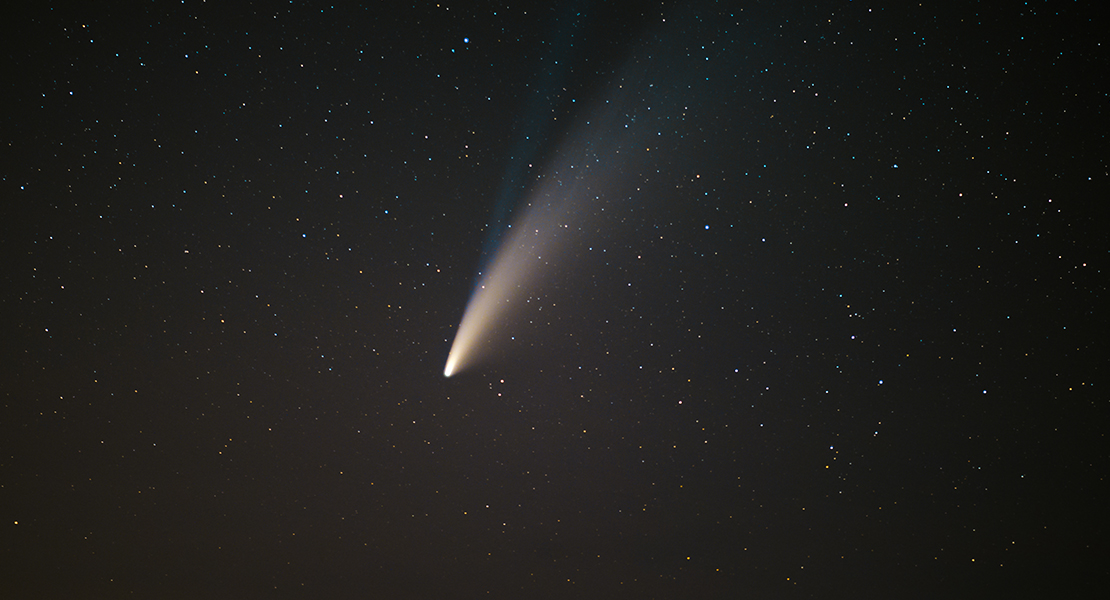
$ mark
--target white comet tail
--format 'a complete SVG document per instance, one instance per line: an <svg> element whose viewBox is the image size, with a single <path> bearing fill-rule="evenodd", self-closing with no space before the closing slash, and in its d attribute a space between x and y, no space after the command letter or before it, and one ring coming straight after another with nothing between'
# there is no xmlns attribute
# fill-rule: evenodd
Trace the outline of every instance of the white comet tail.
<svg viewBox="0 0 1110 600"><path fill-rule="evenodd" d="M469 300L447 358L444 375L450 377L474 365L489 354L505 327L512 327L513 312L523 308L542 276L550 276L550 266L561 260L573 245L599 228L619 225L605 211L604 205L593 207L605 194L615 198L641 197L641 189L634 180L625 181L620 174L640 172L658 152L647 152L654 143L650 128L629 128L626 90L634 88L627 85L615 86L612 96L598 103L591 119L582 121L554 154L557 158L536 180L536 186L530 192L531 202L509 230L509 234ZM652 61L633 61L619 81L644 81L643 65ZM645 148L645 152L621 152L622 148Z"/></svg>
<svg viewBox="0 0 1110 600"><path fill-rule="evenodd" d="M450 350L443 375L449 377L472 365L487 354L491 348L490 334L500 324L504 324L515 309L525 303L518 301L525 295L552 257L564 244L567 225L561 224L567 208L564 202L558 210L549 205L541 207L534 205L528 209L524 217L510 229L512 233L500 249L488 272L481 279L467 306Z"/></svg>

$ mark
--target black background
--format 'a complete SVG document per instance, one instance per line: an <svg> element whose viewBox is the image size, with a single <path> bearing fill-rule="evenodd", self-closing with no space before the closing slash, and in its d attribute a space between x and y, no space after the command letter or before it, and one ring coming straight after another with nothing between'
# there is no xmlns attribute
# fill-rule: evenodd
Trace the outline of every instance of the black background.
<svg viewBox="0 0 1110 600"><path fill-rule="evenodd" d="M0 269L0 590L6 597L614 598L1045 596L1095 591L1107 575L1106 321L1108 65L1104 31L1089 3L615 3L290 5L185 1L8 9L2 73ZM529 293L527 310L496 330L492 357L447 380L442 367L478 272L539 181L563 181L574 163L590 190L571 222L578 236Z"/></svg>

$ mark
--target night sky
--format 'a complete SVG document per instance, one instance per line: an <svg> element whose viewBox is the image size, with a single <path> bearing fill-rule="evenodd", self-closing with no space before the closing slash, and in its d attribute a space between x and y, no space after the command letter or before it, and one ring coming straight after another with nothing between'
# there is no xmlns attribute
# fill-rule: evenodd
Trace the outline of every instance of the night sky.
<svg viewBox="0 0 1110 600"><path fill-rule="evenodd" d="M812 598L1065 597L1105 591L1108 568L1107 258L1110 247L1110 48L1094 2L812 3L376 3L369 6L190 1L7 9L0 83L0 596L15 598ZM474 286L529 207L560 207L560 247L521 282L516 310L486 330L481 360L446 379L443 366Z"/></svg>

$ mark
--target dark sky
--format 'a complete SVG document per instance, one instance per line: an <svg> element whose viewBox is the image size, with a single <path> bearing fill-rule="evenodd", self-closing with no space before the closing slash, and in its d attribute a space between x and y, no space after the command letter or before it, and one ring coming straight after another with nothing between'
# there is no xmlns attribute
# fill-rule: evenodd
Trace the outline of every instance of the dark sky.
<svg viewBox="0 0 1110 600"><path fill-rule="evenodd" d="M886 3L373 3L369 6L189 1L6 9L0 101L0 596L16 598L813 598L1062 597L1099 591L1107 577L1107 259L1110 56L1094 2ZM543 266L520 312L491 330L485 362L445 379L443 365L479 272L527 204L572 201L566 249Z"/></svg>

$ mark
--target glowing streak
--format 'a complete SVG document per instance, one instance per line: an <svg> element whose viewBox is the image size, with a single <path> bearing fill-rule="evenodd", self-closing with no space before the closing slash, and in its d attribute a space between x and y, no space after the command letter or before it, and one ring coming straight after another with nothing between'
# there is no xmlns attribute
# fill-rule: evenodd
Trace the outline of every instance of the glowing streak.
<svg viewBox="0 0 1110 600"><path fill-rule="evenodd" d="M450 377L483 356L489 349L489 340L484 338L497 322L506 320L522 302L518 302L526 293L552 257L563 244L566 225L559 225L564 212L547 205L542 207L534 204L526 213L523 219L511 228L512 233L502 246L486 275L481 279L467 306L450 350L444 372L444 377Z"/></svg>
<svg viewBox="0 0 1110 600"><path fill-rule="evenodd" d="M514 311L523 308L540 277L572 244L576 238L615 224L598 204L603 194L612 198L641 198L639 181L621 176L628 173L659 172L654 162L661 153L655 151L660 129L648 125L662 116L660 110L650 114L652 99L659 104L673 104L673 99L665 97L667 90L682 89L682 85L660 86L646 82L648 64L653 82L661 76L657 61L636 59L629 62L611 96L602 99L583 122L564 139L531 194L532 201L521 219L513 223L496 256L475 290L465 310L447 359L443 375L449 377L473 365L490 351L491 337L498 327L508 325ZM674 70L669 76L683 82L686 76ZM653 40L651 53L657 47Z"/></svg>

